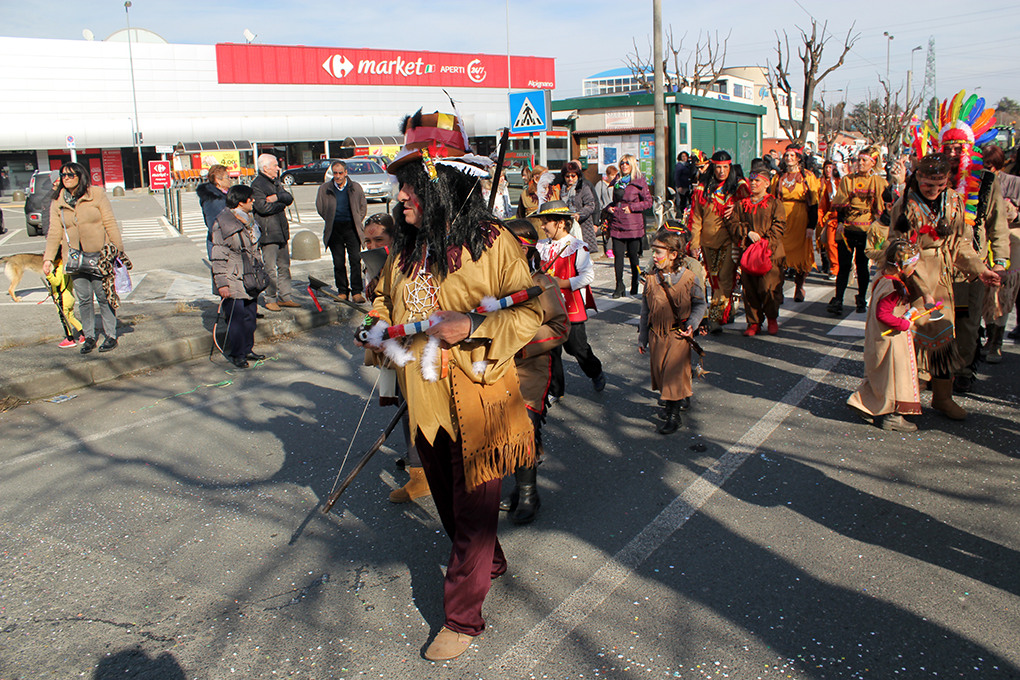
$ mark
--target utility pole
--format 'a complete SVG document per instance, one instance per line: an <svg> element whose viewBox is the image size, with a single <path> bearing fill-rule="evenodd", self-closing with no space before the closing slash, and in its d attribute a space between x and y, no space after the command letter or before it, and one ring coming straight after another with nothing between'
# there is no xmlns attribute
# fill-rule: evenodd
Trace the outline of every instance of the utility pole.
<svg viewBox="0 0 1020 680"><path fill-rule="evenodd" d="M135 86L135 79L133 67L133 58L131 46L131 32L129 16L129 9L133 4L128 0L124 4L126 16L129 59L135 119L135 142L139 164L140 184L141 188L145 187L144 165L142 160L141 143L142 136L140 123L138 116L137 96Z"/></svg>
<svg viewBox="0 0 1020 680"><path fill-rule="evenodd" d="M654 166L654 181L655 195L661 203L665 201L667 180L666 175L666 148L664 84L661 9L661 0L653 0L653 53L652 57L654 68L654 121L655 135Z"/></svg>

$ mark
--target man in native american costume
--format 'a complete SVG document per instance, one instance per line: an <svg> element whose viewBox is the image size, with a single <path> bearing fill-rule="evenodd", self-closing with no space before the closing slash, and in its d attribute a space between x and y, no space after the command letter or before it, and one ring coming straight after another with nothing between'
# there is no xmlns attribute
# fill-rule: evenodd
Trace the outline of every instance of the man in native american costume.
<svg viewBox="0 0 1020 680"><path fill-rule="evenodd" d="M918 373L922 378L931 380L932 407L952 419L962 420L968 413L953 401L952 374L961 361L954 333L954 277L958 271L979 279L986 285L998 285L999 277L986 266L972 245L972 231L966 223L964 202L960 195L948 186L950 174L950 161L945 155L937 153L922 157L903 194L892 208L890 239L896 236L904 237L921 248L921 258L914 273L906 280L912 306L918 309L930 308L937 302L943 302L942 317L934 314L918 319L914 326Z"/></svg>
<svg viewBox="0 0 1020 680"><path fill-rule="evenodd" d="M945 100L931 119L925 121L917 132L915 144L920 156L927 149L945 154L951 163L949 184L964 201L965 218L973 248L978 257L992 265L995 272L1005 272L1010 250L1009 229L1001 186L997 174L984 167L980 146L993 140L996 135L994 110L985 108L983 99L973 95L968 98L962 90L954 98ZM954 391L963 393L970 390L974 379L981 315L987 287L962 270L954 274L955 332L960 361L954 372Z"/></svg>
<svg viewBox="0 0 1020 680"><path fill-rule="evenodd" d="M446 571L444 589L445 624L424 653L429 660L453 659L465 651L486 626L481 611L491 580L506 572L507 563L496 536L502 477L522 466L534 466L534 435L519 386L513 356L534 337L543 319L539 300L530 299L486 313L472 312L494 298L502 299L533 287L531 273L517 240L488 211L482 197L481 180L489 174L478 166L492 165L490 160L467 153L468 141L459 116L419 112L404 121L405 146L387 169L399 179L402 210L397 209L394 244L380 279L367 331L367 344L381 348L399 367L398 378L409 407L410 425L442 523L453 544ZM425 332L406 336L398 346L395 338L384 340L388 327L415 322L429 326Z"/></svg>
<svg viewBox="0 0 1020 680"><path fill-rule="evenodd" d="M692 240L690 246L693 255L697 258L702 256L712 290L712 295L708 314L710 329L713 333L721 333L723 324L732 321L732 295L735 285L737 268L734 259L734 246L726 221L730 218L737 202L750 195L746 180L739 179L731 170L732 159L728 152L721 150L714 153L711 160L712 174L706 181L695 188L692 195L689 222Z"/></svg>

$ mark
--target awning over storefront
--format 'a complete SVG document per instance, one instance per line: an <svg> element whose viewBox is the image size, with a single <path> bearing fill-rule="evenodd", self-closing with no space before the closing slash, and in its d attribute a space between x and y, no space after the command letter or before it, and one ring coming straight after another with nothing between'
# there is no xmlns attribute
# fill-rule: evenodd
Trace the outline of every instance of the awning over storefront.
<svg viewBox="0 0 1020 680"><path fill-rule="evenodd" d="M239 151L253 151L251 142L244 140L229 140L227 141L191 142L179 142L175 147L175 152L180 153L196 153L204 151L236 150Z"/></svg>
<svg viewBox="0 0 1020 680"><path fill-rule="evenodd" d="M374 136L368 136L346 137L342 143L342 148L348 148L372 146L402 146L405 139L401 136L382 136L376 135Z"/></svg>

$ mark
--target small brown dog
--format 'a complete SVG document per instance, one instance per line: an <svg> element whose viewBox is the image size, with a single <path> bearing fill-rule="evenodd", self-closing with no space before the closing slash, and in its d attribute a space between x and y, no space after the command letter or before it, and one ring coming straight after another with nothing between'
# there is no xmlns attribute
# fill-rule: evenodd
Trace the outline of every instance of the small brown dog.
<svg viewBox="0 0 1020 680"><path fill-rule="evenodd" d="M0 263L3 267L4 272L10 283L8 293L15 302L20 302L21 298L16 295L16 289L26 271L33 271L41 275L43 274L43 254L17 254L0 258Z"/></svg>

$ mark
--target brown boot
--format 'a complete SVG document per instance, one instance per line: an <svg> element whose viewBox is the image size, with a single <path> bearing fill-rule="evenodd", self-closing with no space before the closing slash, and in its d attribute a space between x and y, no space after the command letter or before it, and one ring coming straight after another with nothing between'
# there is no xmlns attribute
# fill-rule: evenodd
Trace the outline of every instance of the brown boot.
<svg viewBox="0 0 1020 680"><path fill-rule="evenodd" d="M985 361L990 364L997 364L1002 362L1002 354L1001 349L1005 327L992 324L989 328L989 337L984 347L986 353L986 357Z"/></svg>
<svg viewBox="0 0 1020 680"><path fill-rule="evenodd" d="M392 491L389 496L389 501L395 503L405 503L416 499L420 497L431 495L427 480L424 471L422 467L409 467L410 479L408 483L402 488Z"/></svg>
<svg viewBox="0 0 1020 680"><path fill-rule="evenodd" d="M933 378L930 382L932 393L932 400L931 404L932 408L942 413L952 420L964 420L967 416L967 412L961 407L953 401L953 379L939 379Z"/></svg>

